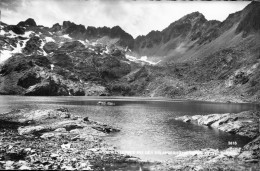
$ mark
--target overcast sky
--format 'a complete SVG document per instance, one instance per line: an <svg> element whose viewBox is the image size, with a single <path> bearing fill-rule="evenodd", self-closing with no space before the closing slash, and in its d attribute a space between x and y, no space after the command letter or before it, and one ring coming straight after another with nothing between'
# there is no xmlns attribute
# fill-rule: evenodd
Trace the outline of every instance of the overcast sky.
<svg viewBox="0 0 260 171"><path fill-rule="evenodd" d="M86 26L97 26L101 27L105 26L112 27L118 25L134 37L147 34L152 30L161 30L167 27L171 23L177 20L187 14L197 11L201 12L209 20L215 19L222 21L230 14L243 9L250 2L246 1L186 1L146 1L106 0L25 0L0 0L0 5L2 16L2 21L8 24L16 24L20 21L24 21L28 18L34 18L37 24L51 27L53 24L58 23L62 24L63 21L68 20L78 24L82 24Z"/></svg>

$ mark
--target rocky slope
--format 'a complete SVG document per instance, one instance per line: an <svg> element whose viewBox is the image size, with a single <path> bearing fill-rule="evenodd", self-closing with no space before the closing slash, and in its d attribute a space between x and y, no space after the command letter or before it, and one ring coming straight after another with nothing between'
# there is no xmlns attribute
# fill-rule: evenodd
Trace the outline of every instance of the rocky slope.
<svg viewBox="0 0 260 171"><path fill-rule="evenodd" d="M111 45L98 43L96 39L92 39L90 43L85 37L83 41L72 37L83 37L78 35L81 27L69 22L64 22L63 26L55 25L51 28L46 28L41 26L37 26L32 18L13 26L5 25L2 26L0 41L1 45L1 59L3 62L1 67L0 90L1 94L43 95L107 95L109 93L106 87L106 82L123 76L127 74L132 70L124 55L126 50L120 46L115 46L119 41L119 44L126 40L122 40L130 36L117 27L113 28L108 32L109 40L118 39ZM101 29L96 36L98 36L105 31ZM86 29L83 34L88 33Z"/></svg>
<svg viewBox="0 0 260 171"><path fill-rule="evenodd" d="M142 93L144 93L148 96L165 96L173 98L185 98L225 102L230 101L236 102L249 101L259 101L259 79L260 35L259 23L260 2L252 2L241 11L229 15L227 19L222 22L214 21L207 21L203 15L197 12L192 13L171 24L171 25L162 31L153 31L147 35L138 37L136 40L134 51L141 55L147 55L148 60L162 61L155 67L148 67L151 72L149 76L150 80Z"/></svg>
<svg viewBox="0 0 260 171"><path fill-rule="evenodd" d="M208 21L199 11L189 14L171 24L162 31L153 31L145 36L140 36L135 39L130 35L117 26L112 28L102 27L104 28L86 27L65 20L62 25L57 23L50 28L38 25L32 18L21 22L16 25L1 23L0 44L1 51L0 94L47 95L112 95L145 96L151 97L158 96L174 98L185 98L201 100L242 102L243 101L258 101L260 94L259 66L260 60L260 21L259 23L260 2L251 2L245 9L229 15L223 22L215 21Z"/></svg>

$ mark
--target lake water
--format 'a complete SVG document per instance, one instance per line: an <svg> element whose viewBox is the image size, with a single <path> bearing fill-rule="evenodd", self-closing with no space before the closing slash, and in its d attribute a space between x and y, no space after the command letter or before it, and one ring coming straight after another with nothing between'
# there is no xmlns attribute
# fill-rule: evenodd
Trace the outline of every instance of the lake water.
<svg viewBox="0 0 260 171"><path fill-rule="evenodd" d="M70 112L84 116L88 116L90 119L106 123L121 129L121 131L106 137L106 141L114 146L119 150L131 153L136 153L135 156L138 156L145 160L148 159L153 160L165 160L170 156L172 152L181 151L196 150L204 148L213 148L224 149L230 147L229 142L237 142L236 147L240 147L251 141L248 138L230 134L211 128L190 123L184 123L180 121L175 121L175 117L186 115L203 115L215 113L235 113L247 110L257 110L257 106L253 104L233 104L215 103L195 101L175 100L156 98L151 98L109 97L35 97L13 96L0 96L0 113L8 112L13 109L31 108L38 109L44 109L57 108L63 106L68 108ZM116 106L98 106L97 101L111 101L115 102ZM163 155L159 153L171 153L167 155Z"/></svg>

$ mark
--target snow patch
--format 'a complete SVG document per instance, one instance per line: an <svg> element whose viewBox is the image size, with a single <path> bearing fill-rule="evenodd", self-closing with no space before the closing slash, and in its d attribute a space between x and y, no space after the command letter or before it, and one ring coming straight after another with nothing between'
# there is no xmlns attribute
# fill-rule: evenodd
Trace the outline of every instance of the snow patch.
<svg viewBox="0 0 260 171"><path fill-rule="evenodd" d="M45 37L46 42L55 42L55 40L53 38L49 37Z"/></svg>
<svg viewBox="0 0 260 171"><path fill-rule="evenodd" d="M22 53L22 49L25 47L26 43L29 39L25 40L21 40L20 42L18 42L16 47L10 46L14 49L12 51L8 49L5 49L0 52L0 63L4 62L5 61L10 58L13 54L18 53Z"/></svg>
<svg viewBox="0 0 260 171"><path fill-rule="evenodd" d="M128 60L134 62L140 63L144 62L150 64L150 65L154 65L158 64L161 60L157 62L153 62L148 60L147 57L148 56L143 56L139 59L133 56L131 56L127 54L125 55Z"/></svg>
<svg viewBox="0 0 260 171"><path fill-rule="evenodd" d="M68 39L73 39L67 34L65 35L61 36Z"/></svg>
<svg viewBox="0 0 260 171"><path fill-rule="evenodd" d="M107 46L106 47L106 51L105 49L104 53L109 54L109 50Z"/></svg>
<svg viewBox="0 0 260 171"><path fill-rule="evenodd" d="M49 65L51 66L51 70L53 70L54 66L54 64Z"/></svg>
<svg viewBox="0 0 260 171"><path fill-rule="evenodd" d="M35 33L32 31L29 31L25 32L26 33L22 36L29 38L32 33Z"/></svg>
<svg viewBox="0 0 260 171"><path fill-rule="evenodd" d="M6 32L4 30L0 30L0 35L4 35Z"/></svg>
<svg viewBox="0 0 260 171"><path fill-rule="evenodd" d="M46 44L42 41L40 48L42 49L44 57L45 56L49 55L44 51L43 46Z"/></svg>
<svg viewBox="0 0 260 171"><path fill-rule="evenodd" d="M95 46L99 43L95 42L92 42L90 44L93 46Z"/></svg>
<svg viewBox="0 0 260 171"><path fill-rule="evenodd" d="M80 42L84 45L85 45L85 42L81 40L77 40Z"/></svg>

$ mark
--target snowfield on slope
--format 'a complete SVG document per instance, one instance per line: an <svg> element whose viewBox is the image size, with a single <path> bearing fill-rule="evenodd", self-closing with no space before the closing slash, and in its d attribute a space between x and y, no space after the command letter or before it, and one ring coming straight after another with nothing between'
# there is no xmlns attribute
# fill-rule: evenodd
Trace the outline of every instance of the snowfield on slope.
<svg viewBox="0 0 260 171"><path fill-rule="evenodd" d="M154 65L158 64L161 60L157 62L149 61L147 57L148 56L143 56L139 59L133 56L127 54L125 55L128 60L134 62L139 63L143 63L144 62L150 64L150 65Z"/></svg>

